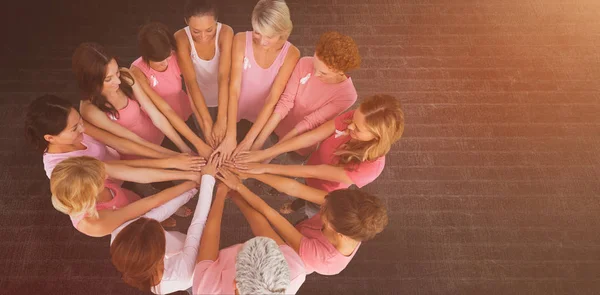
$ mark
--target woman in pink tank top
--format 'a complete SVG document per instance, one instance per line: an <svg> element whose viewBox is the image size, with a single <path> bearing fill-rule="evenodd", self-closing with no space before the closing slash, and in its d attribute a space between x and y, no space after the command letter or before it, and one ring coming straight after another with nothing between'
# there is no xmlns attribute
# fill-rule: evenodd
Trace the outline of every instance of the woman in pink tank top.
<svg viewBox="0 0 600 295"><path fill-rule="evenodd" d="M240 199L235 203L242 203L246 206L250 206L266 220L265 224L271 224L287 244L298 253L305 265L305 272L309 274L315 271L323 275L335 275L342 271L352 259L362 242L372 239L386 227L388 223L387 210L379 198L358 190L340 190L329 192L315 189L299 183L292 179L270 175L262 175L256 176L243 174L235 171L243 177L254 177L258 180L263 182L286 194L322 204L321 212L312 218L299 223L295 228L285 217L279 214L262 199L246 188L230 170L224 170L222 180L226 185L237 192Z"/></svg>
<svg viewBox="0 0 600 295"><path fill-rule="evenodd" d="M166 26L160 23L150 23L142 27L138 35L138 46L142 56L132 63L131 71L134 76L153 103L169 121L178 132L190 141L201 156L208 158L212 152L212 148L203 142L186 123L192 113L192 105L189 96L183 91L181 72L175 52L176 48L175 39Z"/></svg>
<svg viewBox="0 0 600 295"><path fill-rule="evenodd" d="M184 9L184 19L187 26L175 33L177 57L193 107L195 115L206 141L212 148L216 148L221 142L225 136L227 124L227 112L229 96L229 84L231 65L231 51L233 36L233 30L230 26L218 22L218 12L217 1L206 1L196 0L186 2Z"/></svg>
<svg viewBox="0 0 600 295"><path fill-rule="evenodd" d="M228 112L227 133L225 138L221 144L215 151L220 157L226 159L240 152L249 150L271 115L300 56L299 50L287 41L292 29L289 9L284 1L272 0L260 0L256 5L252 14L252 23L253 31L244 32L236 34L233 41L229 107ZM243 119L253 122L252 126L236 148L237 136L237 122Z"/></svg>
<svg viewBox="0 0 600 295"><path fill-rule="evenodd" d="M81 43L75 51L72 59L73 69L84 98L80 104L80 111L85 120L98 127L116 135L133 141L163 153L169 153L175 155L176 153L165 148L159 146L165 135L183 152L191 152L190 148L184 142L169 122L154 105L127 69L120 70L114 57L106 52L102 46L94 43Z"/></svg>
<svg viewBox="0 0 600 295"><path fill-rule="evenodd" d="M188 181L148 197L142 199L137 195L106 179L107 175L104 164L100 161L90 157L84 156L70 158L63 161L56 166L51 175L50 184L52 195L51 200L55 209L70 216L73 224L77 230L89 236L96 237L101 237L109 234L125 222L137 217L162 204L189 191L194 195L196 186L200 181L198 173L194 181Z"/></svg>

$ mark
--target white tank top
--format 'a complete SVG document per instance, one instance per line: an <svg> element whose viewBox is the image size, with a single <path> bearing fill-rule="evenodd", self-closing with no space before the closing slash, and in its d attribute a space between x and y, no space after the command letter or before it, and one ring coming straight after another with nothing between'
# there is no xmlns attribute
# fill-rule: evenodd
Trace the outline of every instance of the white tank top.
<svg viewBox="0 0 600 295"><path fill-rule="evenodd" d="M192 36L190 31L189 26L184 28L189 41L190 42L191 52L190 56L195 70L196 80L204 98L207 107L214 107L218 106L218 81L219 61L220 53L218 43L220 32L222 25L221 23L217 23L217 32L215 38L215 56L210 60L202 60L197 54Z"/></svg>

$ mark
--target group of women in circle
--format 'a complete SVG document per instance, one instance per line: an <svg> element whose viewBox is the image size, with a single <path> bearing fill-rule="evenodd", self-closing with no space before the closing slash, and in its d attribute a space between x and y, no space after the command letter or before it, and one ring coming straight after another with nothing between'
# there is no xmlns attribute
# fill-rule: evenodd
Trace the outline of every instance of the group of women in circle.
<svg viewBox="0 0 600 295"><path fill-rule="evenodd" d="M128 69L119 67L115 57L97 43L81 43L73 54L72 65L82 96L78 111L65 99L52 95L40 96L29 105L26 115L26 134L31 143L43 153L44 168L50 180L53 207L68 215L77 231L92 237L111 235L110 259L126 283L141 290L162 294L191 289L194 294L295 294L309 274L335 275L346 267L362 243L380 233L388 223L385 206L379 198L358 189L347 189L353 184L360 188L376 179L384 168L386 154L402 134L404 127L403 113L397 99L387 95L366 97L356 110L347 110L357 101L357 93L347 72L360 66L359 50L352 38L337 32L326 32L319 37L314 56L300 57L300 51L287 40L292 30L289 8L283 0L259 0L252 13L252 31L236 33L230 27L217 21L218 10L215 2L208 0L188 0L185 7L186 27L172 34L164 24L148 23L138 33L140 57ZM224 249L219 248L222 213L227 198L235 203L247 220L255 238ZM281 207L282 214L303 209L308 217L295 226L246 187L241 180L251 177L297 199ZM177 181L158 193L142 198L136 193L122 187L123 183L155 183ZM173 226L172 214L193 216L187 234L164 230ZM296 158L307 159L305 165L269 165L270 160L286 153L295 153ZM197 194L198 202L194 211L184 205ZM293 178L305 178L303 184Z"/></svg>

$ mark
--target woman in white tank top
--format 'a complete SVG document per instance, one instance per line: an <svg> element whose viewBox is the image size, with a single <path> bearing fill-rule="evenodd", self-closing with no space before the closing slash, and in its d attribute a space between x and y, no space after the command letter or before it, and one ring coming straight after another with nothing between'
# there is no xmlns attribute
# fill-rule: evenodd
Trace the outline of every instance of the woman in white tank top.
<svg viewBox="0 0 600 295"><path fill-rule="evenodd" d="M229 26L217 22L217 8L214 1L191 0L186 2L184 14L185 20L188 26L176 32L175 37L177 44L177 56L194 112L207 143L214 149L225 138L227 117L228 88L230 72L233 31Z"/></svg>

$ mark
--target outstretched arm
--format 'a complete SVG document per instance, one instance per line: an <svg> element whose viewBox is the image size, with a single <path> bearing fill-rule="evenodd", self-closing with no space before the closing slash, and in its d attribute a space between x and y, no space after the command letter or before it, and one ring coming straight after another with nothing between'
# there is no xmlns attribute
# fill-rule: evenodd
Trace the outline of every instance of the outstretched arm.
<svg viewBox="0 0 600 295"><path fill-rule="evenodd" d="M122 208L114 210L100 210L98 219L85 218L79 225L79 229L84 233L90 236L97 237L101 237L110 234L119 226L128 221L144 214L152 209L161 205L191 189L197 186L196 182L188 181L171 188L164 190L154 195L140 199Z"/></svg>
<svg viewBox="0 0 600 295"><path fill-rule="evenodd" d="M249 163L242 163L238 164L226 163L230 167L234 167L242 172L245 172L251 174L261 174L265 173L279 175L294 177L310 178L319 179L336 182L347 184L350 185L355 183L348 175L345 169L341 167L323 164L319 165L283 165L271 164Z"/></svg>
<svg viewBox="0 0 600 295"><path fill-rule="evenodd" d="M238 178L233 173L226 169L220 168L217 177L230 188L237 191L244 200L257 211L261 213L277 231L289 246L293 248L297 252L299 252L302 235L287 219L282 216L259 197L252 192L240 182Z"/></svg>
<svg viewBox="0 0 600 295"><path fill-rule="evenodd" d="M165 100L156 93L148 83L147 78L142 71L139 70L136 66L132 66L131 71L136 80L152 102L168 120L173 127L187 139L192 143L200 155L206 158L208 158L212 152L212 149L194 133L184 121L169 105Z"/></svg>
<svg viewBox="0 0 600 295"><path fill-rule="evenodd" d="M223 186L218 186L215 197L213 202L201 237L199 251L196 260L196 264L201 261L208 260L215 261L218 257L219 253L220 241L221 224L224 207L224 205L228 190Z"/></svg>
<svg viewBox="0 0 600 295"><path fill-rule="evenodd" d="M320 126L310 131L302 134L296 137L283 142L278 143L272 147L264 150L247 152L239 154L235 159L236 163L242 163L261 162L267 159L273 158L286 152L294 151L311 146L325 139L335 132L335 120L331 120Z"/></svg>
<svg viewBox="0 0 600 295"><path fill-rule="evenodd" d="M274 188L278 191L283 193L287 195L303 199L320 205L324 203L327 192L325 191L310 187L299 182L293 179L288 178L284 177L267 174L261 174L257 175L245 174L245 176L258 180Z"/></svg>
<svg viewBox="0 0 600 295"><path fill-rule="evenodd" d="M104 112L103 112L97 107L91 103L83 100L81 103L80 109L82 117L88 122L99 128L111 133L119 137L132 141L161 153L173 155L178 154L175 152L155 144L149 142L139 136L131 131L115 122L111 121Z"/></svg>
<svg viewBox="0 0 600 295"><path fill-rule="evenodd" d="M234 155L242 151L249 151L256 139L271 116L280 97L283 92L300 56L299 50L295 47L291 46L285 58L285 60L278 73L272 85L268 96L265 101L265 103L258 115L256 120L245 137L235 150Z"/></svg>
<svg viewBox="0 0 600 295"><path fill-rule="evenodd" d="M206 105L205 99L198 85L194 68L190 55L191 49L187 35L183 29L174 34L177 45L177 53L178 63L186 85L188 94L194 108L194 113L197 114L197 119L201 129L208 141L209 145L214 147L211 134L212 132L213 123Z"/></svg>
<svg viewBox="0 0 600 295"><path fill-rule="evenodd" d="M115 149L121 154L136 155L148 158L159 159L173 156L174 152L169 150L168 153L161 152L124 138L122 138L95 126L83 120L85 133L100 142Z"/></svg>

